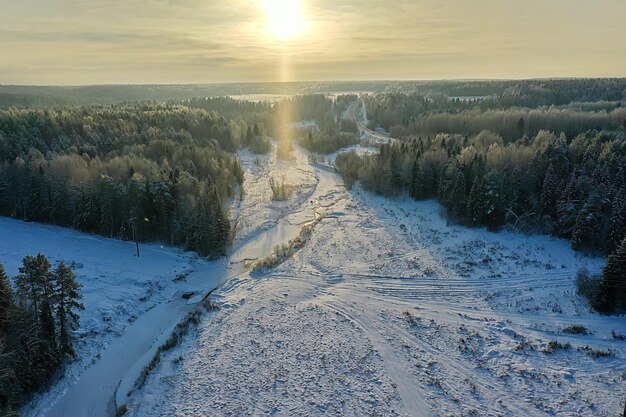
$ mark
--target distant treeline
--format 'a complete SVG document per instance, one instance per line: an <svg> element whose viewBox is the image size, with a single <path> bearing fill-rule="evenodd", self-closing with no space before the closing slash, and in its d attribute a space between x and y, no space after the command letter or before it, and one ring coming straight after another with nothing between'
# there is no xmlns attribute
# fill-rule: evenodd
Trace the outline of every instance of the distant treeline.
<svg viewBox="0 0 626 417"><path fill-rule="evenodd" d="M424 96L431 95L441 95L449 97L480 97L497 96L501 105L528 107L550 105L562 105L575 102L619 101L626 99L626 78L616 79L499 80L489 81L361 81L315 82L211 84L167 85L105 85L83 86L22 86L0 85L0 107L27 106L106 104L152 100L163 103L169 100L181 100L199 97L213 97L231 95L270 94L299 95L340 92L347 93L369 92L374 93L417 93Z"/></svg>
<svg viewBox="0 0 626 417"><path fill-rule="evenodd" d="M182 104L195 108L218 112L232 119L244 121L249 125L257 126L263 137L267 134L280 140L296 140L304 147L313 152L324 153L329 153L358 142L357 134L358 130L355 123L342 117L350 105L358 98L354 95L339 95L333 99L322 94L310 94L283 98L275 102L256 102L236 100L228 97L199 98L184 101ZM302 121L311 121L316 123L313 127L288 127L289 124ZM253 151L258 144L253 142Z"/></svg>
<svg viewBox="0 0 626 417"><path fill-rule="evenodd" d="M439 95L451 98L480 98L488 101L493 99L492 105L498 108L515 106L528 107L534 107L554 105L558 106L578 102L621 101L626 100L626 78L604 78L602 79L551 79L517 80L454 81L408 81L388 82L384 91L375 88L368 90L377 93L414 93L424 96L434 96ZM360 91L368 91L367 88Z"/></svg>
<svg viewBox="0 0 626 417"><path fill-rule="evenodd" d="M489 130L500 135L508 142L527 136L534 136L542 129L565 134L570 137L591 129L602 130L626 129L626 109L620 101L610 102L575 102L560 106L509 107L510 99L506 97L493 97L486 99L452 99L442 96L434 96L426 97L421 95L392 94L388 95L366 96L365 101L372 128L380 126L391 132L392 137L401 138L442 133L454 133L474 135L484 130ZM532 101L529 97L526 101Z"/></svg>
<svg viewBox="0 0 626 417"><path fill-rule="evenodd" d="M0 111L0 214L30 221L47 222L98 234L126 239L157 240L185 247L205 255L220 254L229 243L230 231L226 200L232 197L243 180L243 173L238 161L232 153L253 136L253 129L242 122L232 122L215 113L179 106L121 105L37 110L29 109Z"/></svg>

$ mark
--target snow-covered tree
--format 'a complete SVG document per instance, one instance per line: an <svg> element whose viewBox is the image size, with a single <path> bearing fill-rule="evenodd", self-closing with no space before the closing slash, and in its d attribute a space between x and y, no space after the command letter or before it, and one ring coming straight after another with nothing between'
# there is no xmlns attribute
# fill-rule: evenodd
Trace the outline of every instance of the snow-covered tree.
<svg viewBox="0 0 626 417"><path fill-rule="evenodd" d="M8 319L9 314L13 303L13 293L9 278L5 270L4 265L0 263L0 330Z"/></svg>
<svg viewBox="0 0 626 417"><path fill-rule="evenodd" d="M559 192L559 188L558 180L556 173L552 164L550 164L545 174L541 193L539 201L540 212L553 217L556 213L556 205Z"/></svg>
<svg viewBox="0 0 626 417"><path fill-rule="evenodd" d="M469 195L466 209L468 218L472 224L477 225L481 223L482 221L484 210L484 205L483 181L477 176L476 176L472 185L472 187Z"/></svg>
<svg viewBox="0 0 626 417"><path fill-rule="evenodd" d="M611 311L621 311L626 310L626 237L613 254L609 255L607 263L603 270L600 285L600 292L597 307L600 311L610 312Z"/></svg>
<svg viewBox="0 0 626 417"><path fill-rule="evenodd" d="M612 206L609 228L609 235L607 245L607 252L611 253L618 247L620 243L626 236L626 190L623 189L616 194Z"/></svg>
<svg viewBox="0 0 626 417"><path fill-rule="evenodd" d="M71 331L77 330L79 325L79 318L78 311L84 310L84 307L79 301L82 297L80 290L83 286L76 280L76 276L71 268L63 262L60 262L54 272L55 286L56 312L56 316L59 326L59 349L62 356L75 355L71 337Z"/></svg>

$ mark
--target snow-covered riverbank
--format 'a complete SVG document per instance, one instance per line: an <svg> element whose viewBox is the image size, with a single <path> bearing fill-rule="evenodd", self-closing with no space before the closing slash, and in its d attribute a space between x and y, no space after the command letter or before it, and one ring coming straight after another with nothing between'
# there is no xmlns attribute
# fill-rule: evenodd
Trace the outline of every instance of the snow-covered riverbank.
<svg viewBox="0 0 626 417"><path fill-rule="evenodd" d="M582 265L597 272L605 260L584 256L571 250L568 242L546 236L527 236L447 225L436 202L385 199L357 189L350 192L329 182L314 192L327 199L327 209L306 247L275 270L254 278L244 275L220 288L213 296L224 308L199 326L198 333L163 360L144 388L129 400L130 416L237 415L332 415L495 416L613 416L621 412L626 391L626 341L615 339L612 333L626 335L626 319L596 315L574 292L574 275ZM585 326L588 335L568 334L568 326ZM322 167L314 167L320 176Z"/></svg>

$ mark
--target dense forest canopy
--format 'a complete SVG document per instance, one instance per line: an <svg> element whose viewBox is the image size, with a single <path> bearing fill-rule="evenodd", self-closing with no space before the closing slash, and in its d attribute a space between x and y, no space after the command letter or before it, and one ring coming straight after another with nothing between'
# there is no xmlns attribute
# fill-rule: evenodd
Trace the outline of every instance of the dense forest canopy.
<svg viewBox="0 0 626 417"><path fill-rule="evenodd" d="M124 239L158 240L185 247L206 255L222 254L231 239L226 202L236 195L244 175L234 153L244 146L259 154L272 150L271 138L277 139L277 154L288 159L294 141L313 152L328 153L358 143L358 126L347 113L353 104L364 104L371 128L383 127L397 140L382 146L378 155L339 154L335 163L349 185L359 179L365 187L381 193L407 193L418 199L436 197L445 205L451 218L468 224L542 231L571 239L574 248L613 253L624 237L626 210L625 172L626 79L564 80L311 83L163 86L32 87L0 86L0 138L0 214L35 221L48 222ZM74 101L113 102L125 99L165 99L162 104L144 101L131 104L68 106L49 105L63 94ZM236 99L227 94L292 94L271 101ZM16 97L22 100L17 106L5 107ZM335 90L343 93L308 94Z"/></svg>
<svg viewBox="0 0 626 417"><path fill-rule="evenodd" d="M230 122L218 114L180 106L122 105L33 110L13 109L0 112L0 214L32 221L48 222L114 237L132 238L134 234L143 240L161 240L206 254L218 254L228 245L230 225L224 200L232 197L244 178L238 160L230 153L240 146L240 140L247 128L246 124Z"/></svg>
<svg viewBox="0 0 626 417"><path fill-rule="evenodd" d="M258 102L237 100L229 97L198 98L182 101L184 105L222 114L231 119L243 121L254 128L253 133L258 132L247 136L263 136L268 135L283 140L295 140L308 150L320 153L330 153L347 146L356 144L358 140L357 134L358 130L356 124L352 121L343 117L349 106L357 100L357 95L335 95L311 94L283 98L275 102L262 101ZM312 127L299 127L293 125L303 121L315 122ZM253 147L260 145L254 141L249 140Z"/></svg>
<svg viewBox="0 0 626 417"><path fill-rule="evenodd" d="M385 94L365 96L364 100L370 120L371 127L380 126L390 132L393 137L401 138L418 135L432 135L441 133L477 134L484 130L489 130L502 136L506 141L513 141L524 136L533 136L543 129L572 136L587 130L618 129L624 127L626 122L626 107L621 105L621 101L609 102L574 102L559 106L532 106L528 107L510 106L507 98L473 99L465 100L453 99L443 96L424 96L417 94Z"/></svg>

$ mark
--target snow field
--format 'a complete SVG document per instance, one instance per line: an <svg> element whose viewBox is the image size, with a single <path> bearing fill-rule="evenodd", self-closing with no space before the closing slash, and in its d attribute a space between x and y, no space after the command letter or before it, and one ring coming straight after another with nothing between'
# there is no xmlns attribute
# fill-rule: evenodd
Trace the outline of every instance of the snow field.
<svg viewBox="0 0 626 417"><path fill-rule="evenodd" d="M526 236L505 232L496 233L446 224L435 201L417 202L406 199L388 200L357 189L349 192L337 186L320 184L317 191L328 186L324 218L317 226L308 244L291 259L259 278L243 276L220 290L215 298L225 306L213 319L203 323L175 357L177 369L165 364L130 403L130 416L170 415L343 415L484 416L612 416L621 411L626 393L625 341L613 340L611 332L626 333L624 317L603 317L593 313L574 291L574 274L582 265L597 272L604 260L574 253L567 242L545 236ZM572 324L587 327L589 335L570 335L562 330ZM596 357L593 352L612 352L610 357ZM556 342L570 348L552 349Z"/></svg>
<svg viewBox="0 0 626 417"><path fill-rule="evenodd" d="M23 415L40 415L52 406L56 401L86 370L100 359L101 353L111 341L123 334L138 317L155 306L169 299L177 292L185 288L185 282L174 282L176 276L189 274L195 269L204 267L209 263L200 259L194 254L156 244L140 245L140 257L136 258L134 243L115 240L85 234L64 228L25 222L0 217L0 260L5 266L10 276L16 276L23 257L41 252L48 257L53 267L60 261L73 265L79 282L83 285L83 302L85 309L81 314L81 327L77 333L76 349L78 359L67 366L64 376L47 393L37 396L23 411Z"/></svg>

